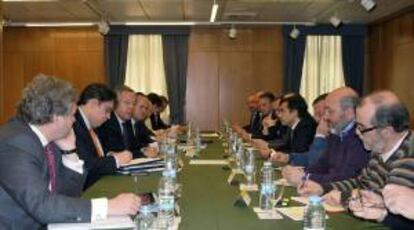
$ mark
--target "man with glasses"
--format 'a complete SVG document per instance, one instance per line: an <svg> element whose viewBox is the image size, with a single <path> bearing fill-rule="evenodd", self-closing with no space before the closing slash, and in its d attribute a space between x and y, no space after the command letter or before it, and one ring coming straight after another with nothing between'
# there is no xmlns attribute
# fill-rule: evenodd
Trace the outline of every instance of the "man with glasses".
<svg viewBox="0 0 414 230"><path fill-rule="evenodd" d="M380 91L372 94L366 97L358 107L356 112L357 130L356 132L363 142L365 149L371 151L371 158L367 166L363 170L361 174L356 177L336 182L319 184L309 180L298 188L298 192L303 195L320 194L327 193L324 198L328 203L335 204L346 204L352 197L357 200L358 205L353 201L350 202L350 207L355 215L367 219L375 220L400 229L406 229L400 225L408 222L400 216L391 214L384 205L375 205L375 202L369 194L377 194L377 201L382 199L381 193L385 186L395 184L412 188L414 184L414 156L413 151L410 151L410 141L412 137L409 127L410 120L408 110L400 101L394 93L387 91Z"/></svg>

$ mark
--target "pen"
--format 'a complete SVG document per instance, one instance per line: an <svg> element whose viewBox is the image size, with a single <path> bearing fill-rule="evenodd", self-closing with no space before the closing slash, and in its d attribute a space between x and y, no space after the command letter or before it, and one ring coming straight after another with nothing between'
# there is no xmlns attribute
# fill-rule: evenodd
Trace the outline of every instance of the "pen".
<svg viewBox="0 0 414 230"><path fill-rule="evenodd" d="M300 189L302 189L303 188L305 184L309 179L310 174L308 173L306 173L305 176L302 177L302 183L299 188Z"/></svg>

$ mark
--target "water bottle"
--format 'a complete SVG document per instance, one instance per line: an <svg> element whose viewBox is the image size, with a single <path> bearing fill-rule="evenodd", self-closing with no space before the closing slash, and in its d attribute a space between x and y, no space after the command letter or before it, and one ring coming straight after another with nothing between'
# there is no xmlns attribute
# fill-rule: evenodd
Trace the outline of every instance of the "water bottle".
<svg viewBox="0 0 414 230"><path fill-rule="evenodd" d="M167 170L171 170L176 171L177 169L177 156L176 145L173 143L168 143L166 149L165 157L164 159L165 165L165 169Z"/></svg>
<svg viewBox="0 0 414 230"><path fill-rule="evenodd" d="M158 193L159 203L158 224L161 229L172 229L174 225L174 219L175 199L174 195L175 185L175 171L163 171L163 175L159 183Z"/></svg>
<svg viewBox="0 0 414 230"><path fill-rule="evenodd" d="M273 171L271 163L271 162L266 161L268 162L265 162L261 170L261 181L260 194L260 198L259 202L261 210L268 210L272 209L272 207L271 200L274 195Z"/></svg>
<svg viewBox="0 0 414 230"><path fill-rule="evenodd" d="M237 149L237 152L235 153L236 167L238 169L243 170L244 166L244 147L240 145L239 146Z"/></svg>
<svg viewBox="0 0 414 230"><path fill-rule="evenodd" d="M145 206L141 206L139 216L138 214L134 221L137 230L147 230L152 229L153 225L154 225L155 219L154 215L152 214L149 206L147 205L143 205Z"/></svg>
<svg viewBox="0 0 414 230"><path fill-rule="evenodd" d="M254 184L255 180L255 157L253 151L254 150L250 148L247 152L247 156L246 157L244 170L248 186Z"/></svg>
<svg viewBox="0 0 414 230"><path fill-rule="evenodd" d="M323 208L321 197L317 196L310 196L308 204L305 210L303 222L303 229L306 230L324 230L326 225L325 209Z"/></svg>

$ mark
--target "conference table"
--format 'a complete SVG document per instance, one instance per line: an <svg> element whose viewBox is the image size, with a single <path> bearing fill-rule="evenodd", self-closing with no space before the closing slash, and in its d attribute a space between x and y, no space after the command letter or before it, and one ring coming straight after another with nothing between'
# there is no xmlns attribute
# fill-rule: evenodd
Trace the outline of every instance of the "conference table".
<svg viewBox="0 0 414 230"><path fill-rule="evenodd" d="M189 165L189 159L183 156L184 166L182 170L178 175L178 180L182 185L182 194L178 202L181 214L181 223L178 229L185 230L217 230L234 229L241 230L264 229L302 229L302 222L298 221L294 221L285 216L282 220L259 220L252 207L258 206L259 198L259 192L249 192L252 201L249 207L234 206L234 202L239 196L240 191L238 186L232 186L227 183L230 171L221 165ZM112 197L120 193L125 192L141 193L148 192L156 192L161 173L152 173L148 175L136 177L137 183L135 181L135 176L121 175L113 175L104 177L86 191L83 196L84 198L103 197ZM335 213L329 215L327 222L327 229L387 229L381 225L373 222L360 220L346 213ZM218 138L202 138L210 140L207 148L201 151L199 159L224 159L224 149L222 140ZM288 197L297 195L295 189L287 186L283 197ZM290 205L301 205L291 200ZM240 181L242 178L235 177ZM260 161L257 166L261 165Z"/></svg>

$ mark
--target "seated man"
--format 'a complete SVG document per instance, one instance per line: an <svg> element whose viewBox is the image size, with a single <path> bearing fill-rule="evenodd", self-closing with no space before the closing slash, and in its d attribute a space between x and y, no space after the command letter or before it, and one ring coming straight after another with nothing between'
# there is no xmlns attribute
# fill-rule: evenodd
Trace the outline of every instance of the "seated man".
<svg viewBox="0 0 414 230"><path fill-rule="evenodd" d="M308 152L302 153L296 153L286 154L280 153L276 154L276 152L270 154L272 155L271 160L277 162L288 163L293 166L307 167L312 164L316 162L319 158L321 154L326 148L326 137L328 133L327 123L322 117L324 112L325 100L327 94L322 94L315 99L312 104L314 111L314 119L318 124L316 134L310 147Z"/></svg>
<svg viewBox="0 0 414 230"><path fill-rule="evenodd" d="M262 142L253 141L253 143L260 151L262 157L269 158L272 151L272 149L286 153L303 153L308 151L316 131L316 122L308 112L307 109L307 105L303 97L297 94L296 94L286 96L282 99L279 114L280 119L283 125L285 125L289 127L287 134L286 140L282 142L279 141L267 144L263 144Z"/></svg>
<svg viewBox="0 0 414 230"><path fill-rule="evenodd" d="M323 118L327 123L330 129L330 133L326 138L327 146L317 161L313 164L309 165L305 171L287 167L283 171L283 175L291 184L298 185L307 174L307 178L320 183L332 182L349 178L358 175L366 165L369 159L369 154L364 148L362 143L355 132L356 127L355 120L355 108L358 102L358 96L355 91L347 87L342 87L331 92L327 97L325 103L325 113ZM285 155L286 154L276 153L277 154Z"/></svg>
<svg viewBox="0 0 414 230"><path fill-rule="evenodd" d="M369 162L360 175L355 177L340 181L328 183L317 183L311 180L306 182L299 186L298 191L301 195L320 194L327 193L324 199L334 204L346 203L351 196L356 191L362 190L363 193L370 191L380 195L384 187L391 184L396 184L408 187L412 187L414 183L414 174L413 151L409 151L410 145L411 133L409 129L409 114L407 108L402 104L394 93L387 91L380 91L367 96L357 108L356 113L356 117L357 127L356 132L363 142L365 149L372 152ZM376 216L362 212L358 212L359 216L366 215L365 217L389 224L387 211L376 213Z"/></svg>
<svg viewBox="0 0 414 230"><path fill-rule="evenodd" d="M105 152L99 139L94 129L98 127L108 120L111 115L116 98L116 94L106 86L102 84L97 83L88 85L82 92L78 104L78 109L75 115L76 120L73 127L76 137L76 144L79 156L85 163L88 174L85 185L85 189L87 188L97 181L101 176L114 173L120 166L129 162L132 158L132 154L128 149L120 152Z"/></svg>
<svg viewBox="0 0 414 230"><path fill-rule="evenodd" d="M128 150L133 153L133 158L146 157L145 153L142 153L137 141L134 135L131 119L136 100L135 92L127 86L122 86L115 89L117 97L115 108L110 117L107 121L97 128L97 133L102 146L105 153L112 152L120 152L126 150Z"/></svg>
<svg viewBox="0 0 414 230"><path fill-rule="evenodd" d="M233 128L237 131L235 132L241 133L243 128L243 130L248 133L255 132L257 132L253 130L257 130L260 129L260 125L261 117L259 109L259 97L258 93L254 93L254 94L249 95L247 99L247 106L250 112L250 117L249 124L246 125L242 127L242 128L236 125L233 125Z"/></svg>
<svg viewBox="0 0 414 230"><path fill-rule="evenodd" d="M263 128L262 130L262 134L259 138L268 141L280 140L281 142L285 141L288 128L288 127L282 124L279 117L280 103L283 97L279 97L272 102L272 112L268 115L262 119L262 124Z"/></svg>
<svg viewBox="0 0 414 230"><path fill-rule="evenodd" d="M39 75L34 78L24 90L22 98L17 108L17 117L13 119L0 128L0 229L44 229L48 223L63 222L88 222L104 218L110 215L135 215L140 205L140 199L132 194L122 194L108 201L106 198L88 200L75 197L73 191L82 187L85 176L83 169L83 162L77 158L75 146L75 135L71 132L76 108L76 94L74 88L68 83L59 79L43 75Z"/></svg>
<svg viewBox="0 0 414 230"><path fill-rule="evenodd" d="M146 147L152 143L155 143L155 137L156 135L146 126L145 122L148 118L150 114L150 107L149 109L150 103L147 97L143 94L138 92L137 94L136 92L136 104L134 108L133 114L133 118L132 120L134 127L135 136L137 140L140 147Z"/></svg>
<svg viewBox="0 0 414 230"><path fill-rule="evenodd" d="M147 95L148 98L152 104L152 113L150 116L151 126L153 131L168 129L170 126L165 123L161 118L160 115L163 111L163 101L160 96L154 93L151 93Z"/></svg>

